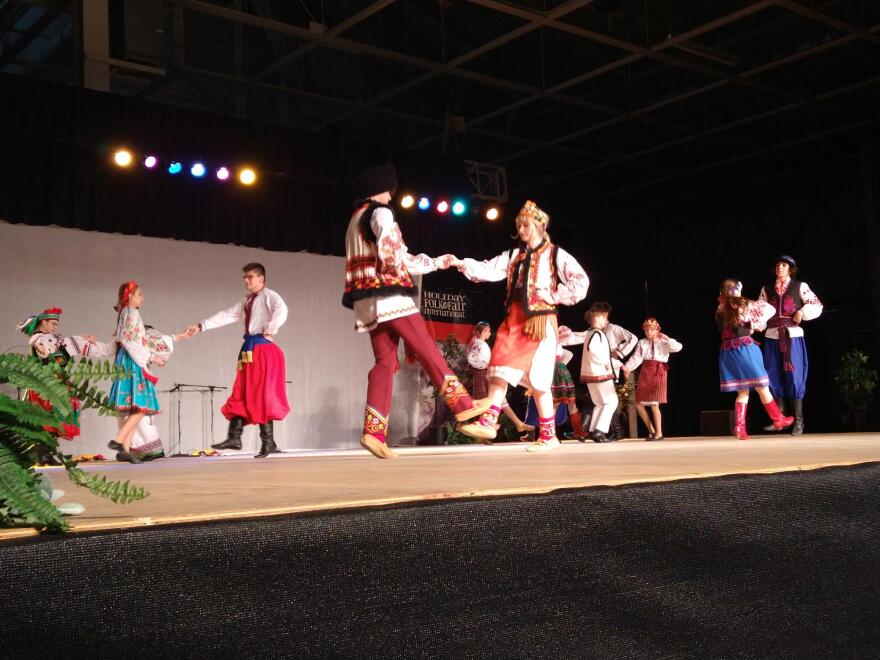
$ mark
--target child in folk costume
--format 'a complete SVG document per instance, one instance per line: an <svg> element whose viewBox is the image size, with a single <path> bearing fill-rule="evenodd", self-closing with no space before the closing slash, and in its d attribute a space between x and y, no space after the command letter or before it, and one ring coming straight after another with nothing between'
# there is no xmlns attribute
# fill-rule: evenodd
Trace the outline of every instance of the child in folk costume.
<svg viewBox="0 0 880 660"><path fill-rule="evenodd" d="M586 296L589 280L583 269L571 255L551 243L547 230L550 216L528 200L517 216L516 223L519 241L515 247L490 260L456 259L452 262L470 281L479 282L507 280L506 300L507 316L498 331L489 369L490 382L489 395L493 406L480 417L481 437L494 438L496 434L496 422L509 383L515 386L521 382L532 390L539 416L539 429L537 441L528 447L527 451L544 451L558 446L551 389L557 345L557 325L556 309L558 305L574 305Z"/></svg>
<svg viewBox="0 0 880 660"><path fill-rule="evenodd" d="M139 422L131 439L130 453L141 461L154 460L165 456L159 431L153 416L144 416ZM152 356L162 358L167 362L173 352L175 341L188 338L188 334L168 335L163 334L147 324L145 336L146 344ZM117 448L111 446L111 450ZM121 425L124 420L120 420Z"/></svg>
<svg viewBox="0 0 880 660"><path fill-rule="evenodd" d="M589 437L595 442L602 443L610 441L608 434L612 417L617 408L619 401L615 385L615 378L611 360L611 353L609 343L604 331L608 316L605 310L592 306L585 316L590 329L583 332L573 332L566 340L566 345L584 344L580 377L581 382L585 383L594 406L591 418Z"/></svg>
<svg viewBox="0 0 880 660"><path fill-rule="evenodd" d="M563 347L573 334L570 328L566 326L559 326L558 331L556 360L551 391L555 411L561 404L566 406L570 423L572 427L574 436L582 442L590 437L583 429L583 422L576 401L574 381L567 366L574 355Z"/></svg>
<svg viewBox="0 0 880 660"><path fill-rule="evenodd" d="M482 399L487 397L489 388L488 367L491 357L491 349L487 343L491 333L491 326L486 322L480 322L475 325L472 337L466 348L466 354L472 377L471 391L473 398ZM522 434L534 431L534 426L525 423L515 413L505 398L502 404L502 411L513 423L518 433Z"/></svg>
<svg viewBox="0 0 880 660"><path fill-rule="evenodd" d="M115 364L127 370L128 376L114 380L109 395L110 404L126 417L113 441L119 449L115 459L122 462L141 463L139 459L130 453L131 441L138 424L144 416L158 414L160 408L155 389L158 379L152 372L153 365L160 367L165 365L164 359L151 353L147 345L145 327L140 315L140 308L144 300L143 291L135 281L128 281L120 286L116 308L118 314L116 336L118 347Z"/></svg>
<svg viewBox="0 0 880 660"><path fill-rule="evenodd" d="M284 352L275 342L274 337L287 319L288 309L282 297L266 286L266 270L261 263L251 262L242 267L242 279L248 294L243 300L188 328L187 336L235 323L243 323L244 341L240 349L236 367L236 375L231 394L220 410L229 423L226 440L210 445L217 450L240 450L243 427L247 424L258 424L262 448L253 458L265 458L278 449L274 439L274 421L284 420L290 410L286 390L286 367Z"/></svg>
<svg viewBox="0 0 880 660"><path fill-rule="evenodd" d="M660 325L655 318L649 317L643 323L644 338L639 341L634 352L622 368L626 375L640 366L635 398L638 413L648 430L647 441L664 440L660 404L667 403L667 376L669 355L680 351L683 347L681 343L662 333ZM651 408L653 420L649 419L646 409L647 405Z"/></svg>
<svg viewBox="0 0 880 660"><path fill-rule="evenodd" d="M63 371L73 357L108 357L115 354L115 345L101 342L91 335L62 336L59 331L61 308L51 308L29 317L17 326L20 331L28 337L31 355L41 360L44 364L51 363L57 364ZM59 427L47 430L57 437L70 440L80 435L79 422L80 401L71 397L73 412L71 422L59 420ZM33 390L26 390L23 397L49 411L53 410L52 405ZM36 447L39 462L55 463L45 446Z"/></svg>
<svg viewBox="0 0 880 660"><path fill-rule="evenodd" d="M738 439L748 440L746 416L750 388L756 390L776 430L785 428L794 424L794 417L783 416L768 387L769 380L760 351L751 336L752 332L762 330L777 311L773 306L764 301L751 301L741 296L742 283L732 279L726 279L721 283L716 314L716 321L723 340L719 354L720 388L722 392L737 391L735 407L735 434Z"/></svg>
<svg viewBox="0 0 880 660"><path fill-rule="evenodd" d="M408 353L415 356L458 421L464 422L482 413L490 403L485 400L474 400L444 360L413 299L419 293L411 274L424 274L450 267L451 255L434 259L424 254L410 254L389 204L397 187L397 177L393 165L387 164L362 171L353 183L358 198L346 234L346 269L342 304L354 311L356 332L369 334L375 362L368 376L367 398L361 446L380 459L396 458L397 454L387 446L386 437L392 400L394 374L399 368L397 353L401 338ZM458 429L466 435L475 436L475 423L465 423Z"/></svg>
<svg viewBox="0 0 880 660"><path fill-rule="evenodd" d="M775 263L775 280L762 288L758 299L770 303L777 312L768 322L764 338L763 353L764 365L768 373L771 393L781 409L785 398L790 399L795 420L791 431L791 435L801 435L804 430L803 403L809 366L802 322L816 319L821 315L823 308L821 301L811 290L808 284L794 279L798 269L794 257L780 254ZM774 431L775 427L770 425L764 431Z"/></svg>

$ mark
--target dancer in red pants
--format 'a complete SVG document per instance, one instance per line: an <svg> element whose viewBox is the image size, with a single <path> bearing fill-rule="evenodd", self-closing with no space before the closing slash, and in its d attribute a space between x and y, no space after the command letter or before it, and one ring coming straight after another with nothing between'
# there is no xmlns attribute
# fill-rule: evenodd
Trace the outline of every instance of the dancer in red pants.
<svg viewBox="0 0 880 660"><path fill-rule="evenodd" d="M369 372L367 397L361 445L377 458L393 458L398 455L387 446L388 420L391 408L394 374L399 367L397 352L399 341L403 340L408 354L416 357L459 422L481 415L490 406L489 400L474 401L445 361L431 336L413 299L418 293L410 274L423 274L450 267L450 255L433 259L424 254L412 255L408 251L389 203L397 187L396 173L392 164L387 164L362 171L355 180L354 187L358 196L346 236L346 269L343 305L354 310L356 332L369 333L376 364ZM475 437L475 423L465 423L458 430Z"/></svg>

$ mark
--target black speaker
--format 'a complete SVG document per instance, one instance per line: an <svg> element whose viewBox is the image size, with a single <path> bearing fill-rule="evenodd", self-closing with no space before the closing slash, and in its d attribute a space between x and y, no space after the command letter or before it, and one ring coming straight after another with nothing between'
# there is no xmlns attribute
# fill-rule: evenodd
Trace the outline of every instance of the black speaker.
<svg viewBox="0 0 880 660"><path fill-rule="evenodd" d="M729 436L734 434L734 421L735 423L734 411L730 410L721 410L719 411L701 411L700 422L701 434L705 436Z"/></svg>

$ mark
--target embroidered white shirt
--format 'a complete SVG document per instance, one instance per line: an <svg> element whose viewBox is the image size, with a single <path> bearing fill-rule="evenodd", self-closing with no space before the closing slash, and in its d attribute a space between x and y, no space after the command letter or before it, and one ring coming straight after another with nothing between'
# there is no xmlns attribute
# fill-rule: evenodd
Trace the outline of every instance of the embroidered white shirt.
<svg viewBox="0 0 880 660"><path fill-rule="evenodd" d="M467 360L470 366L475 369L486 369L491 359L491 350L487 342L476 338L472 343L467 356Z"/></svg>
<svg viewBox="0 0 880 660"><path fill-rule="evenodd" d="M589 286L589 278L584 270L574 257L559 247L557 253L558 278L559 282L555 291L551 291L552 277L551 261L553 250L547 249L540 254L538 265L538 272L535 283L538 292L546 292L555 305L575 305L586 297ZM507 279L509 263L519 255L519 248L514 248L488 260L480 261L468 258L463 259L464 265L458 269L470 280L476 282L488 282L501 281ZM514 283L517 287L522 285L521 281ZM519 276L521 280L523 271L521 270Z"/></svg>
<svg viewBox="0 0 880 660"><path fill-rule="evenodd" d="M265 287L256 294L251 307L249 326L246 330L246 334L257 335L264 334L274 336L287 319L288 309L284 301L278 293ZM245 306L250 294L242 301L225 310L220 311L200 323L202 330L214 329L237 322L244 322L245 316Z"/></svg>
<svg viewBox="0 0 880 660"><path fill-rule="evenodd" d="M661 334L658 338L652 341L645 338L640 339L633 354L627 361L625 365L627 370L632 371L642 364L643 360L654 360L660 362L668 362L670 353L680 352L684 346L676 340Z"/></svg>

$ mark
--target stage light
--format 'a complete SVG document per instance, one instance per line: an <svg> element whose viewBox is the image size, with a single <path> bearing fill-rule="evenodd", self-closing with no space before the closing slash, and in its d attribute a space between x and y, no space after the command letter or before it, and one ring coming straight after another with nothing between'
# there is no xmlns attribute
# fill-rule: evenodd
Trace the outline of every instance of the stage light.
<svg viewBox="0 0 880 660"><path fill-rule="evenodd" d="M222 181L226 181L230 175L229 169L225 167L221 167L216 170L216 178Z"/></svg>
<svg viewBox="0 0 880 660"><path fill-rule="evenodd" d="M201 162L196 162L190 167L190 172L193 177L200 178L204 176L206 172L205 166Z"/></svg>
<svg viewBox="0 0 880 660"><path fill-rule="evenodd" d="M441 200L436 207L437 212L444 214L449 210L449 203L445 200Z"/></svg>
<svg viewBox="0 0 880 660"><path fill-rule="evenodd" d="M239 181L244 185L252 185L256 180L256 174L254 170L250 168L243 168L239 173Z"/></svg>
<svg viewBox="0 0 880 660"><path fill-rule="evenodd" d="M182 168L182 164L176 161L172 161L168 166L167 170L169 174L175 175L181 172Z"/></svg>
<svg viewBox="0 0 880 660"><path fill-rule="evenodd" d="M402 197L400 201L400 206L405 209L409 209L414 205L415 201L412 195L407 194Z"/></svg>
<svg viewBox="0 0 880 660"><path fill-rule="evenodd" d="M144 166L149 169L153 169L158 163L158 159L154 156L150 155L145 158L143 162Z"/></svg>
<svg viewBox="0 0 880 660"><path fill-rule="evenodd" d="M113 158L116 165L120 167L127 167L131 165L133 158L131 152L125 149L118 149L114 154Z"/></svg>
<svg viewBox="0 0 880 660"><path fill-rule="evenodd" d="M493 206L488 208L485 214L486 220L493 221L499 218L500 213L498 208Z"/></svg>
<svg viewBox="0 0 880 660"><path fill-rule="evenodd" d="M418 202L418 208L423 211L425 211L429 209L431 205L430 199L426 197L421 197Z"/></svg>
<svg viewBox="0 0 880 660"><path fill-rule="evenodd" d="M466 212L467 208L466 204L460 200L455 200L452 206L452 211L453 215L457 216L461 216Z"/></svg>

